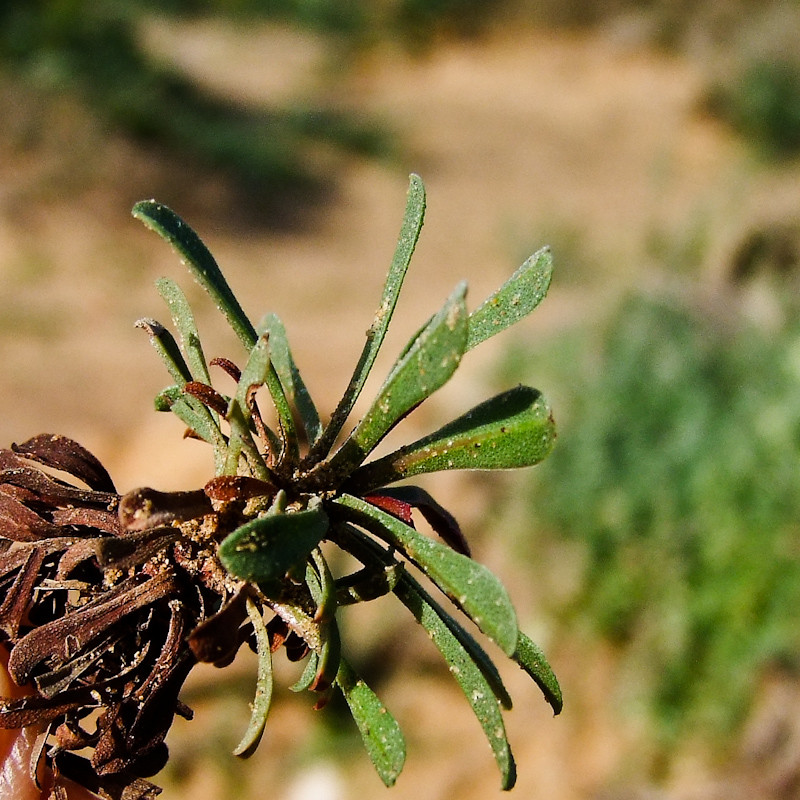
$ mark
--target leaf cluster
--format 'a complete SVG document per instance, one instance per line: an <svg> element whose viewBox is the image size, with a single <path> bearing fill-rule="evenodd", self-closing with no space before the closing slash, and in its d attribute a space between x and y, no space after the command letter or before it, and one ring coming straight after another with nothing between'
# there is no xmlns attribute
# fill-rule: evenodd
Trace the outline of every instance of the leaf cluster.
<svg viewBox="0 0 800 800"><path fill-rule="evenodd" d="M157 398L157 407L174 412L195 436L213 447L216 477L204 490L217 509L222 530L218 556L227 573L249 587L246 602L261 666L252 722L236 753L252 754L264 728L272 689L271 653L284 642L261 616L268 610L300 644L306 668L293 689L314 691L320 708L335 689L342 692L382 781L391 786L404 765L405 743L397 723L344 657L337 621L341 608L392 592L427 631L461 687L489 741L507 790L515 783L515 768L500 712L512 704L494 663L460 618L465 617L535 680L556 712L561 710L561 693L554 675L539 649L519 629L513 606L499 579L473 559L456 520L420 487L387 485L418 474L451 469L507 469L534 465L550 454L556 431L548 405L537 390L521 385L484 402L433 433L370 462L369 456L390 430L450 379L466 352L529 314L545 296L551 273L551 258L547 248L531 256L503 286L471 313L466 308L466 284L458 284L439 311L424 324L403 349L364 416L343 436L344 429L384 340L422 225L426 198L421 180L412 174L401 233L379 306L351 380L330 419L324 424L298 371L280 318L270 313L256 327L246 316L210 253L195 232L169 208L149 200L135 205L134 216L168 240L229 322L247 353L242 369L226 359L206 361L194 319L181 289L169 279L160 279L158 289L170 308L178 339L156 320L140 320L174 380ZM347 552L363 566L354 574L335 576L329 563L328 542ZM220 367L237 382L234 391L225 396L211 385L210 367ZM268 427L255 395L264 386L276 423ZM442 540L418 533L413 520L418 511ZM239 501L236 516L225 511L231 498Z"/></svg>

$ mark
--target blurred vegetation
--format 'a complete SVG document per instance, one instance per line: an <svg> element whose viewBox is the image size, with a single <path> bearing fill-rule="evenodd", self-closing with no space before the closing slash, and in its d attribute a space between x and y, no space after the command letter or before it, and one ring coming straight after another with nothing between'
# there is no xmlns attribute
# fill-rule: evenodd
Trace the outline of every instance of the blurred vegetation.
<svg viewBox="0 0 800 800"><path fill-rule="evenodd" d="M781 58L777 60L757 58L743 68L742 73L725 83L720 84L712 93L711 108L728 121L766 158L779 160L794 157L800 154L800 61Z"/></svg>
<svg viewBox="0 0 800 800"><path fill-rule="evenodd" d="M251 200L266 200L258 212L268 213L274 202L286 207L285 192L303 196L331 185L330 154L339 152L386 158L396 155L396 141L380 123L322 101L316 106L306 98L281 106L245 106L206 91L174 67L156 60L141 45L140 30L143 20L155 15L183 18L216 18L236 25L262 19L312 31L330 45L332 75L347 62L347 56L381 40L396 39L412 49L427 46L440 32L463 34L480 31L498 0L399 0L378 4L360 0L330 3L325 0L81 0L27 0L23 3L0 1L0 76L15 81L17 104L37 108L42 120L48 119L44 100L70 97L78 101L101 124L145 144L152 151L187 167L213 170L232 179L232 186Z"/></svg>
<svg viewBox="0 0 800 800"><path fill-rule="evenodd" d="M157 60L141 46L142 20L164 15L182 19L217 19L232 24L268 21L313 32L324 42L332 63L343 69L351 55L386 42L415 52L427 49L446 36L473 36L496 29L515 30L519 24L590 27L616 24L617 19L637 20L641 41L680 48L700 37L716 43L736 39L735 34L779 7L800 18L797 3L730 0L724 2L676 0L604 0L589 4L575 0L382 0L345 0L333 4L324 0L30 0L0 3L0 76L36 93L35 106L41 106L43 96L76 98L97 120L180 163L213 170L232 178L233 185L248 196L275 199L296 188L301 194L330 182L330 154L356 153L373 157L395 157L399 145L379 123L321 100L304 98L281 106L245 106L204 90L176 68ZM793 155L800 146L800 63L792 59L756 58L720 83L713 107L770 155ZM335 81L336 69L332 69L327 79Z"/></svg>
<svg viewBox="0 0 800 800"><path fill-rule="evenodd" d="M142 7L185 15L200 16L221 15L233 18L258 18L278 21L343 39L350 46L360 47L387 39L399 41L413 49L430 44L437 35L474 35L483 30L502 9L512 4L507 0L386 0L376 3L371 0L343 0L333 3L328 0L164 0L137 0Z"/></svg>
<svg viewBox="0 0 800 800"><path fill-rule="evenodd" d="M539 525L575 558L568 563L581 564L574 594L558 610L620 645L628 679L653 713L665 745L706 733L718 738L735 732L753 697L759 678L768 666L796 671L800 665L800 494L797 490L797 456L800 443L800 326L795 322L771 334L748 326L721 324L672 303L635 297L623 305L596 345L595 337L548 344L548 359L559 365L569 397L559 400L561 436L550 461L534 476L530 494Z"/></svg>
<svg viewBox="0 0 800 800"><path fill-rule="evenodd" d="M166 149L176 159L222 170L248 193L277 195L289 188L308 188L322 176L314 174L309 155L320 142L360 153L379 155L388 153L389 138L375 123L360 121L341 112L323 108L246 108L208 93L175 70L151 59L139 45L137 25L144 6L112 0L28 0L24 3L0 3L0 65L22 85L57 96L70 95L79 99L97 118L147 144Z"/></svg>

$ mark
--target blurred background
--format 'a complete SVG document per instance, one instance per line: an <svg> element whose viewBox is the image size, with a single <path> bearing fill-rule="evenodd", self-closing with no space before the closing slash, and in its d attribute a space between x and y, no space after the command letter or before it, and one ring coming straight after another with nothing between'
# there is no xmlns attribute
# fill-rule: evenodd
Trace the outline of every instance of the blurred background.
<svg viewBox="0 0 800 800"><path fill-rule="evenodd" d="M421 173L428 191L427 223L376 376L382 377L398 350L462 277L469 280L473 308L539 246L551 245L557 270L549 297L529 320L470 354L454 380L404 424L403 437L430 430L484 398L519 381L535 385L551 399L561 431L553 458L527 474L450 474L427 484L462 523L478 556L508 584L525 630L544 647L563 685L566 710L556 719L521 671L502 667L516 706L506 719L520 769L516 796L557 800L695 800L800 797L800 493L797 488L800 429L800 3L761 0L163 0L0 0L0 442L56 431L79 440L107 464L120 487L194 488L209 479L213 464L203 445L181 439L181 423L152 411L152 397L169 382L135 319L170 319L152 284L162 274L181 280L194 305L208 355L242 359L238 346L167 246L128 216L134 201L153 197L174 207L205 238L252 317L275 310L286 324L299 364L320 408L331 410L346 384L378 300L402 218L408 171ZM226 671L199 670L185 691L196 720L175 723L164 797L320 800L384 796L355 731L335 706L316 714L306 698L279 691L261 750L244 765L229 754L246 726L255 678L254 662L244 657ZM435 800L500 797L499 780L479 726L425 636L388 602L373 616L356 608L343 635L356 663L398 718L410 743L406 770L387 798ZM281 687L294 681L293 665L278 663Z"/></svg>

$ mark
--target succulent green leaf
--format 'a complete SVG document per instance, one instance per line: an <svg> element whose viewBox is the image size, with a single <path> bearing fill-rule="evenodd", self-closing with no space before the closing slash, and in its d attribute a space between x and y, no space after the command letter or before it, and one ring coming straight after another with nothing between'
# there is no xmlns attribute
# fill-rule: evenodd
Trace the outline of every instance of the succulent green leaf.
<svg viewBox="0 0 800 800"><path fill-rule="evenodd" d="M219 557L226 569L235 577L254 583L268 585L282 578L288 570L305 560L325 536L328 530L328 518L320 506L303 511L288 513L270 514L250 521L229 534L219 547Z"/></svg>
<svg viewBox="0 0 800 800"><path fill-rule="evenodd" d="M381 567L365 567L357 572L339 579L337 583L337 599L338 605L347 605L374 600L393 591L405 569L400 562L394 562Z"/></svg>
<svg viewBox="0 0 800 800"><path fill-rule="evenodd" d="M287 398L292 401L303 424L308 441L313 445L322 434L322 426L318 412L301 376L291 353L285 328L277 315L270 313L263 318L258 329L260 333L268 335L271 360Z"/></svg>
<svg viewBox="0 0 800 800"><path fill-rule="evenodd" d="M231 426L231 440L225 470L227 474L237 474L239 457L240 452L244 451L256 471L256 476L264 479L267 474L266 466L256 447L251 434L252 415L247 400L248 393L252 387L277 382L271 361L267 336L262 336L256 343L251 352L238 384L236 393L228 408L227 419ZM276 451L276 455L283 456L287 445L296 454L297 443L290 412L280 388L278 388L279 400L283 400L283 409L288 420L284 429L284 418L279 413L279 418L284 436L280 441L270 429L265 429L270 447Z"/></svg>
<svg viewBox="0 0 800 800"><path fill-rule="evenodd" d="M256 342L250 352L247 363L242 371L234 399L248 424L252 418L247 402L247 393L252 386L260 386L266 382L271 364L268 337L262 336Z"/></svg>
<svg viewBox="0 0 800 800"><path fill-rule="evenodd" d="M150 319L139 319L135 325L146 331L153 345L165 364L170 374L177 384L162 391L155 399L156 409L160 411L170 410L194 432L198 437L212 445L214 449L215 470L219 472L223 467L227 445L216 417L203 403L183 392L183 386L193 379L192 372L172 334L157 321Z"/></svg>
<svg viewBox="0 0 800 800"><path fill-rule="evenodd" d="M266 466L259 455L251 434L251 425L252 415L247 402L247 394L251 386L259 386L263 384L270 366L268 343L265 337L261 337L256 343L250 352L249 358L240 378L235 396L231 399L226 416L231 428L230 440L226 455L225 474L232 475L238 474L240 456L243 451L250 456L250 461L254 461L258 473L257 477L266 478ZM270 440L277 444L277 438L273 434Z"/></svg>
<svg viewBox="0 0 800 800"><path fill-rule="evenodd" d="M332 685L336 678L341 660L341 639L337 621L333 619L321 627L321 648L314 678L309 688L311 691L324 692Z"/></svg>
<svg viewBox="0 0 800 800"><path fill-rule="evenodd" d="M213 446L216 472L220 471L224 465L227 442L220 429L217 421L207 407L197 399L184 393L180 386L170 386L160 392L155 399L155 409L161 412L170 411L176 415L195 435Z"/></svg>
<svg viewBox="0 0 800 800"><path fill-rule="evenodd" d="M394 592L427 632L447 663L450 671L465 695L489 742L502 776L502 789L511 790L516 780L515 762L507 739L501 711L495 691L474 659L475 648L479 649L485 662L491 663L486 655L473 640L474 647L471 653L464 646L464 637L471 638L451 617L441 610L413 579L407 574L401 578ZM461 636L455 635L454 628L460 629ZM503 696L510 701L503 687Z"/></svg>
<svg viewBox="0 0 800 800"><path fill-rule="evenodd" d="M191 308L183 292L175 282L167 278L160 278L156 283L157 290L169 307L175 327L180 334L182 349L184 355L193 379L211 386L211 380L199 335Z"/></svg>
<svg viewBox="0 0 800 800"><path fill-rule="evenodd" d="M181 387L187 382L192 380L192 374L183 356L177 343L172 335L165 327L155 320L147 318L142 318L135 323L135 327L143 329L148 335L151 343L162 360L171 376Z"/></svg>
<svg viewBox="0 0 800 800"><path fill-rule="evenodd" d="M327 466L333 471L352 469L368 455L392 427L451 377L460 362L465 346L468 327L468 317L465 305L466 284L462 283L457 287L443 307L417 336L391 371L370 408L349 437Z"/></svg>
<svg viewBox="0 0 800 800"><path fill-rule="evenodd" d="M156 411L162 413L171 411L172 406L177 399L182 395L182 389L178 386L172 386L166 387L154 397L154 407Z"/></svg>
<svg viewBox="0 0 800 800"><path fill-rule="evenodd" d="M326 429L309 456L312 463L324 458L330 450L350 413L364 385L384 339L399 296L400 291L423 224L426 200L424 186L419 176L412 174L410 178L406 208L399 238L391 266L385 283L380 305L372 324L367 332L367 340L349 384Z"/></svg>
<svg viewBox="0 0 800 800"><path fill-rule="evenodd" d="M559 683L543 652L527 635L520 631L517 650L512 657L518 664L536 683L542 691L546 700L552 707L557 716L563 708L563 699Z"/></svg>
<svg viewBox="0 0 800 800"><path fill-rule="evenodd" d="M474 666L478 668L482 677L490 688L493 695L502 708L511 709L512 701L496 667L486 652L473 637L451 614L447 613L415 579L407 573L403 573L395 589L396 596L416 615L420 614L418 620L432 637L439 648L441 643L451 642L448 652L443 654L450 665L449 654L461 650ZM440 631L440 626L444 626L448 632ZM435 615L438 622L434 621L431 613Z"/></svg>
<svg viewBox="0 0 800 800"><path fill-rule="evenodd" d="M173 403L170 410L198 436L203 440L212 444L216 450L222 451L226 445L224 438L217 424L206 407L194 398L183 396Z"/></svg>
<svg viewBox="0 0 800 800"><path fill-rule="evenodd" d="M221 474L234 476L241 474L250 475L261 480L270 481L272 476L266 464L253 439L249 422L245 417L239 404L234 398L231 402L227 414L227 420L230 426L230 436L225 451ZM273 434L277 448L279 445ZM243 457L244 463L240 463Z"/></svg>
<svg viewBox="0 0 800 800"><path fill-rule="evenodd" d="M498 579L484 566L440 543L421 534L394 516L359 498L344 493L333 501L345 518L363 527L404 553L477 624L479 628L509 656L516 652L518 635L516 615L507 593Z"/></svg>
<svg viewBox="0 0 800 800"><path fill-rule="evenodd" d="M336 583L327 561L320 548L315 548L311 554L312 567L310 563L307 568L307 582L317 608L315 615L315 621L325 623L333 619L337 606L337 590Z"/></svg>
<svg viewBox="0 0 800 800"><path fill-rule="evenodd" d="M339 666L341 654L341 638L335 617L336 595L334 579L319 547L311 552L310 562L306 566L306 583L313 600L317 606L313 621L318 627L320 646L314 674L307 687L311 691L326 692L334 682Z"/></svg>
<svg viewBox="0 0 800 800"><path fill-rule="evenodd" d="M303 672L297 682L289 687L290 691L295 692L301 692L307 690L313 683L316 677L318 667L319 657L318 653L314 650L310 650L308 656L307 662Z"/></svg>
<svg viewBox="0 0 800 800"><path fill-rule="evenodd" d="M348 523L336 527L336 533L346 550L352 554L366 565L362 571L375 576L385 575L384 581L391 575L390 591L395 591L399 599L413 611L409 603L412 597L416 605L425 604L434 612L474 663L480 669L502 707L509 710L512 706L512 701L493 662L473 637L449 614L437 603L415 578L404 569L402 563L396 561L393 555L373 539Z"/></svg>
<svg viewBox="0 0 800 800"><path fill-rule="evenodd" d="M304 609L305 604L300 600L303 605L284 599L277 601L265 595L265 601L286 624L318 655L322 648L322 639L320 633L320 627Z"/></svg>
<svg viewBox="0 0 800 800"><path fill-rule="evenodd" d="M470 315L469 334L466 350L470 350L482 342L519 321L532 312L544 298L549 287L552 275L552 257L549 248L543 248L527 259L505 284Z"/></svg>
<svg viewBox="0 0 800 800"><path fill-rule="evenodd" d="M258 657L258 672L256 692L252 705L251 718L247 729L242 739L233 752L236 756L247 758L253 755L262 737L265 728L273 691L273 676L271 650L269 636L260 611L252 599L248 597L246 601L247 610L255 632Z"/></svg>
<svg viewBox="0 0 800 800"><path fill-rule="evenodd" d="M525 386L518 386L487 400L439 430L355 471L345 485L346 490L361 494L374 488L414 475L448 469L508 469L536 465L549 454L555 444L556 430L549 406L539 391Z"/></svg>
<svg viewBox="0 0 800 800"><path fill-rule="evenodd" d="M248 351L254 346L257 338L256 332L229 286L215 260L200 238L190 226L170 208L153 200L137 202L132 209L132 215L171 244L194 277L208 293L220 311L224 314L232 328Z"/></svg>
<svg viewBox="0 0 800 800"><path fill-rule="evenodd" d="M402 770L405 761L406 749L405 739L395 719L380 700L346 661L342 658L336 680L342 691L351 713L362 737L364 744L380 778L387 787L393 786Z"/></svg>
<svg viewBox="0 0 800 800"><path fill-rule="evenodd" d="M290 463L297 463L299 448L291 409L272 362L268 334L258 338L251 351L246 365L242 372L237 388L235 400L245 420L250 424L251 416L247 403L247 394L251 387L266 384L276 409L283 439L281 452L278 457L281 462L288 457Z"/></svg>

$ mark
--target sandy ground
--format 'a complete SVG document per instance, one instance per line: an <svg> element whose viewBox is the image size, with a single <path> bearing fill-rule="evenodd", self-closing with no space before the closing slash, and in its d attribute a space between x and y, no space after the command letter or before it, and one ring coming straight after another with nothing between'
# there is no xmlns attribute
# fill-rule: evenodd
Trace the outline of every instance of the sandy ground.
<svg viewBox="0 0 800 800"><path fill-rule="evenodd" d="M800 196L793 174L759 174L730 133L701 112L705 77L698 64L647 51L612 31L589 37L523 34L510 40L446 44L417 61L393 52L374 53L331 85L320 76L328 62L314 40L289 40L268 28L232 35L208 25L179 30L157 25L146 33L149 47L173 57L208 85L249 102L327 91L352 108L384 118L404 142L401 165L350 160L336 167L340 191L299 230L250 230L203 212L188 219L204 237L253 316L275 309L285 321L300 365L320 407L330 409L347 381L379 296L402 216L408 170L422 174L428 191L428 218L378 376L389 367L389 359L462 277L469 280L473 307L506 278L533 248L553 244L557 270L551 295L518 335L544 337L595 315L627 288L679 281L647 244L660 234L679 240L702 217L713 231L693 288L710 293L740 230L761 218L798 213ZM18 441L45 430L79 439L109 465L122 490L146 483L161 488L193 488L210 476L210 457L197 442L180 442L181 424L151 411L152 396L168 382L144 335L132 328L138 317L168 318L152 285L162 273L189 283L171 250L129 217L131 203L152 193L140 152L112 139L104 155L101 180L90 166L77 178L63 164L92 162L78 122L57 157L43 163L21 145L0 154L0 410L0 442ZM507 719L520 766L518 797L556 800L738 796L705 768L702 758L686 759L663 795L648 787L641 722L615 712L614 654L597 645L552 638L552 659L568 697L565 713L556 721L523 675L505 670L517 706ZM302 760L320 736L319 725L299 701L282 699L261 753L244 767L213 746L232 747L247 711L237 705L204 716L203 689L223 679L215 672L196 678L198 720L177 728L167 798L248 796L316 800L384 796L366 758L334 752L321 761ZM499 797L490 754L465 702L429 662L423 638L409 639L423 654L409 685L401 667L383 691L410 738L409 766L390 796L395 800ZM466 359L460 377L407 424L425 430L488 395L497 340ZM548 622L538 617L522 574L497 549L479 553L510 584L531 629L548 633ZM237 345L194 287L189 286L209 354L238 358ZM465 483L444 483L444 496L463 496ZM398 622L397 637L417 636ZM194 761L188 742L204 755Z"/></svg>

